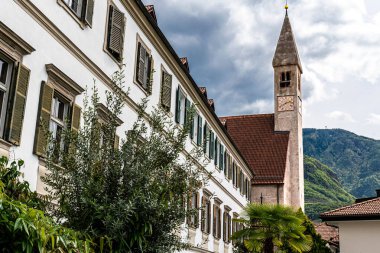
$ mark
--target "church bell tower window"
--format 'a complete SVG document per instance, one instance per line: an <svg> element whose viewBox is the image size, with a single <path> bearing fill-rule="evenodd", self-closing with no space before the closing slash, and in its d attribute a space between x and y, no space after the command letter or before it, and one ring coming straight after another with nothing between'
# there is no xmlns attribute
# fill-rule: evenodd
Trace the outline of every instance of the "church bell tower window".
<svg viewBox="0 0 380 253"><path fill-rule="evenodd" d="M282 72L281 75L280 87L283 88L290 87L291 76L291 72L287 71L289 72Z"/></svg>

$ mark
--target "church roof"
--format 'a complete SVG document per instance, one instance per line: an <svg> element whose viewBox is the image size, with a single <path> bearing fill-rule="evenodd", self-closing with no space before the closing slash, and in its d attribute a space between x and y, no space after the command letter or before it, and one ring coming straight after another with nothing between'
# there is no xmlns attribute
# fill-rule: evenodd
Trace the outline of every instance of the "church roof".
<svg viewBox="0 0 380 253"><path fill-rule="evenodd" d="M239 149L255 174L254 180L254 184L282 184L284 181L284 176L285 172L289 137L289 132L274 132L274 114L260 114L258 115L251 115L235 116L221 117L220 119L224 124L229 134Z"/></svg>
<svg viewBox="0 0 380 253"><path fill-rule="evenodd" d="M350 220L369 220L380 219L380 197L378 197L373 199L348 206L343 207L330 211L322 213L320 216L323 220L329 221Z"/></svg>
<svg viewBox="0 0 380 253"><path fill-rule="evenodd" d="M298 52L297 47L289 18L287 12L285 17L281 31L272 63L273 67L276 67L292 65L298 65L302 73L302 67Z"/></svg>

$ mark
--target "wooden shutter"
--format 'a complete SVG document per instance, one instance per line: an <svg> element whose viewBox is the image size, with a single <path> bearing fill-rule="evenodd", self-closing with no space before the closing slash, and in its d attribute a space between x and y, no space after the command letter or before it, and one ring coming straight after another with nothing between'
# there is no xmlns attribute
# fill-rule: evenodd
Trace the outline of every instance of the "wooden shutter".
<svg viewBox="0 0 380 253"><path fill-rule="evenodd" d="M146 55L146 50L139 41L138 46L138 54L137 71L137 80L140 84L140 85L144 86L145 67Z"/></svg>
<svg viewBox="0 0 380 253"><path fill-rule="evenodd" d="M109 42L108 46L111 51L118 54L119 58L121 58L122 53L123 49L124 33L124 14L120 11L114 6L110 5L110 18L109 22L110 22L109 38Z"/></svg>
<svg viewBox="0 0 380 253"><path fill-rule="evenodd" d="M150 56L149 59L149 68L148 85L148 93L151 94L152 94L153 83L154 77L153 79L154 71L154 60L152 56Z"/></svg>
<svg viewBox="0 0 380 253"><path fill-rule="evenodd" d="M30 70L21 64L18 69L17 77L15 85L15 94L12 108L10 124L9 129L9 136L8 140L12 143L16 145L20 145L22 129L24 117L25 107L30 75Z"/></svg>
<svg viewBox="0 0 380 253"><path fill-rule="evenodd" d="M207 142L209 141L209 137L208 136L209 132L206 120L205 123L203 130L203 151L206 155L207 151Z"/></svg>
<svg viewBox="0 0 380 253"><path fill-rule="evenodd" d="M223 158L224 170L224 174L227 178L228 172L228 168L229 170L228 165L228 157L227 150L225 150L223 156L224 160Z"/></svg>
<svg viewBox="0 0 380 253"><path fill-rule="evenodd" d="M210 138L209 142L210 140L209 148L210 158L213 159L214 159L214 134L211 130L210 132Z"/></svg>
<svg viewBox="0 0 380 253"><path fill-rule="evenodd" d="M214 164L217 165L218 165L219 161L218 160L218 144L219 142L217 137L215 138L214 149Z"/></svg>
<svg viewBox="0 0 380 253"><path fill-rule="evenodd" d="M42 82L40 96L39 107L39 111L37 121L35 140L34 153L40 156L44 156L45 154L47 143L47 135L49 130L49 126L51 113L52 102L54 90L50 85L45 82Z"/></svg>
<svg viewBox="0 0 380 253"><path fill-rule="evenodd" d="M190 133L190 137L192 141L194 137L194 129L195 125L194 122L195 118L194 116L191 120Z"/></svg>
<svg viewBox="0 0 380 253"><path fill-rule="evenodd" d="M187 124L189 122L190 118L189 119L190 113L189 115L191 104L191 103L186 97L185 101L185 105L184 120L184 124Z"/></svg>
<svg viewBox="0 0 380 253"><path fill-rule="evenodd" d="M176 93L176 107L175 118L175 122L178 123L180 122L180 113L181 109L180 106L181 108L180 93L180 89L178 86Z"/></svg>
<svg viewBox="0 0 380 253"><path fill-rule="evenodd" d="M216 229L216 210L217 212L216 208L216 205L214 205L213 212L213 236L216 237L217 230Z"/></svg>
<svg viewBox="0 0 380 253"><path fill-rule="evenodd" d="M80 125L81 109L78 105L74 104L72 108L72 113L71 126L71 130L76 133L79 131Z"/></svg>
<svg viewBox="0 0 380 253"><path fill-rule="evenodd" d="M220 207L218 207L217 212L218 216L217 217L217 225L218 223L217 230L217 237L220 238L221 238L221 217L222 219L221 211Z"/></svg>
<svg viewBox="0 0 380 253"><path fill-rule="evenodd" d="M90 26L92 26L93 15L94 9L94 1L96 0L87 0L86 7L85 17L84 18L86 23Z"/></svg>
<svg viewBox="0 0 380 253"><path fill-rule="evenodd" d="M202 118L199 114L198 117L198 121L197 128L198 126L197 135L197 145L200 146L201 146L202 142L202 127L203 125Z"/></svg>
<svg viewBox="0 0 380 253"><path fill-rule="evenodd" d="M163 75L162 87L161 96L161 103L164 108L168 111L170 111L171 103L171 99L172 81L172 76L169 74L163 71L162 73Z"/></svg>
<svg viewBox="0 0 380 253"><path fill-rule="evenodd" d="M205 213L206 215L206 200L205 196L202 196L202 203L201 218L201 231L204 232L205 232L206 217Z"/></svg>
<svg viewBox="0 0 380 253"><path fill-rule="evenodd" d="M221 170L224 170L224 146L222 146L221 142L219 145L219 165Z"/></svg>

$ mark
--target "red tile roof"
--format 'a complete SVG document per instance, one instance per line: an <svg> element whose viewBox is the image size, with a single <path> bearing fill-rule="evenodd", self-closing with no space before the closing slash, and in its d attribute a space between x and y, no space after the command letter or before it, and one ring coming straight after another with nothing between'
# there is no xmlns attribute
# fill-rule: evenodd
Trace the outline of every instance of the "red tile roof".
<svg viewBox="0 0 380 253"><path fill-rule="evenodd" d="M339 230L337 226L335 226L322 222L323 223L316 224L314 225L317 233L320 234L322 239L326 241L335 245L339 245Z"/></svg>
<svg viewBox="0 0 380 253"><path fill-rule="evenodd" d="M363 220L380 219L380 197L366 201L343 207L330 211L321 214L320 217L324 220Z"/></svg>
<svg viewBox="0 0 380 253"><path fill-rule="evenodd" d="M261 115L251 115L224 117L220 118L221 122L225 122L225 126L229 134L245 158L256 175L254 178L254 184L280 184L284 182L284 176L285 172L289 137L289 132L274 132L274 114L263 114Z"/></svg>

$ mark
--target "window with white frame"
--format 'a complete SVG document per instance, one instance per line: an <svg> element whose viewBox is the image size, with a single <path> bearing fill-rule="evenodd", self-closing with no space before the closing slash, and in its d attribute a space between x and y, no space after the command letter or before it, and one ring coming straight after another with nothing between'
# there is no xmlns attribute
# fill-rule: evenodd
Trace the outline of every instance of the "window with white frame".
<svg viewBox="0 0 380 253"><path fill-rule="evenodd" d="M184 93L180 87L177 88L176 103L176 110L175 119L176 123L183 125L185 124L186 112L186 97Z"/></svg>
<svg viewBox="0 0 380 253"><path fill-rule="evenodd" d="M67 126L70 108L70 101L62 95L55 91L53 96L52 103L51 111L50 124L49 129L52 135L52 137L56 142L57 146L59 146L61 150L64 148L64 143L62 138L62 134Z"/></svg>

